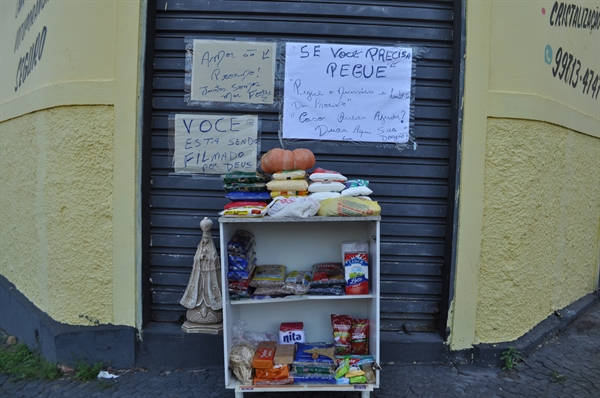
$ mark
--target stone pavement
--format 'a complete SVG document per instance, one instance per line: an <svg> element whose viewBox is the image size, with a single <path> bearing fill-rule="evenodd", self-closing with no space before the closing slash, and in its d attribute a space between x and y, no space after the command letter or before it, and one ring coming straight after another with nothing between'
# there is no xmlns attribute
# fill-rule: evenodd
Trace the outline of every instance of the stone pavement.
<svg viewBox="0 0 600 398"><path fill-rule="evenodd" d="M398 365L390 364L383 366L381 373L381 387L371 393L371 397L483 397L487 398L498 397L579 397L600 397L600 300L564 330L532 352L515 371L479 367L474 365L455 364L435 365L428 364ZM120 376L115 379L104 379L83 383L64 378L54 382L37 381L29 382L12 382L7 375L0 375L0 397L178 397L234 398L234 391L224 389L223 369L174 370L156 369L130 369L111 372ZM288 393L273 392L269 393L244 393L245 398L358 398L362 395L357 392Z"/></svg>

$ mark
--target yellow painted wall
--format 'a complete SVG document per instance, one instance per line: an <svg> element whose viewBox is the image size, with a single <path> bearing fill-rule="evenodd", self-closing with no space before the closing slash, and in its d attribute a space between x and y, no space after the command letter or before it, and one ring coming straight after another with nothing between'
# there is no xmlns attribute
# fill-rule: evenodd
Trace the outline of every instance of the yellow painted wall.
<svg viewBox="0 0 600 398"><path fill-rule="evenodd" d="M2 250L0 267L3 275L13 282L38 306L62 322L73 324L114 323L112 280L113 271L112 250L113 196L112 183L114 116L112 106L73 106L35 112L1 123L2 195L0 199L0 217L3 225L0 235Z"/></svg>
<svg viewBox="0 0 600 398"><path fill-rule="evenodd" d="M511 341L523 335L555 310L562 308L597 289L600 260L600 164L600 101L589 91L583 91L583 76L576 82L571 77L570 70L557 69L557 54L570 54L581 63L580 72L600 70L600 30L573 24L557 24L559 9L569 5L600 11L600 0L564 3L551 1L524 2L489 0L466 0L466 45L459 206L459 218L454 295L448 325L452 329L448 345L455 350L470 348L473 344Z"/></svg>
<svg viewBox="0 0 600 398"><path fill-rule="evenodd" d="M141 319L139 241L139 104L145 4L139 0L111 1L6 0L0 3L0 210L2 226L0 233L0 273L7 278L38 307L59 322L86 325L111 323L138 327Z"/></svg>
<svg viewBox="0 0 600 398"><path fill-rule="evenodd" d="M543 320L554 310L562 308L594 290L597 282L598 236L600 225L600 140L558 126L536 121L497 119L488 119L484 188L484 207L478 293L475 342L497 342L514 340Z"/></svg>

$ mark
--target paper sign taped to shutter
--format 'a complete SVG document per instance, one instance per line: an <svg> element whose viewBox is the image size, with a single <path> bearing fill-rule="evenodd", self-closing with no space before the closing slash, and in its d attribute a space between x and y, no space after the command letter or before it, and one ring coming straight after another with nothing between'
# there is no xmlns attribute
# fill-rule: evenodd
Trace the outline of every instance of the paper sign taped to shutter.
<svg viewBox="0 0 600 398"><path fill-rule="evenodd" d="M198 114L176 114L174 122L174 171L180 173L223 174L242 171L249 172L256 171L257 165L258 131L258 117L254 115L220 115Z"/></svg>
<svg viewBox="0 0 600 398"><path fill-rule="evenodd" d="M407 143L409 138L412 62L412 48L336 44L322 43L317 44L299 43L286 43L286 54L282 135L284 139L301 139L398 143Z"/></svg>
<svg viewBox="0 0 600 398"><path fill-rule="evenodd" d="M212 40L193 40L193 57L190 99L194 101L210 101L240 103L273 104L275 63L276 57L276 44L267 42L255 42Z"/></svg>

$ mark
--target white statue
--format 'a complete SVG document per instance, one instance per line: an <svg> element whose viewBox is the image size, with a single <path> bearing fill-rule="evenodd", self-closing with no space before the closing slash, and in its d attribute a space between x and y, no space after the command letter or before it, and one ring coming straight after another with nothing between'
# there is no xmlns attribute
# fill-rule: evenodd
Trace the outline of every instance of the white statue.
<svg viewBox="0 0 600 398"><path fill-rule="evenodd" d="M212 221L206 217L200 223L203 234L195 255L193 267L185 292L180 302L182 306L188 308L186 315L187 320L182 327L184 331L192 333L217 333L222 330L222 305L220 260L211 235Z"/></svg>

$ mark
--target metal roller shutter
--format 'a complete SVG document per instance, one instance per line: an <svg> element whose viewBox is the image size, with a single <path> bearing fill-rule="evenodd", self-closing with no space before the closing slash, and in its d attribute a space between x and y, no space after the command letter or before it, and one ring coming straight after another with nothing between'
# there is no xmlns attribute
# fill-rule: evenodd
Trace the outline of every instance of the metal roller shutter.
<svg viewBox="0 0 600 398"><path fill-rule="evenodd" d="M288 148L305 147L314 151L319 167L337 170L347 176L369 180L373 198L382 206L381 241L381 322L383 331L438 331L444 290L443 274L448 262L446 258L451 239L447 232L452 194L452 159L453 37L454 1L200 1L160 1L155 3L154 37L149 37L152 49L153 69L147 71L153 87L146 87L151 124L146 133L148 228L145 248L148 260L144 267L148 297L146 301L147 321L182 322L186 313L179 302L187 284L195 250L201 235L199 223L206 215L214 220L227 201L219 177L172 176L168 153L168 115L176 113L220 111L218 106L188 106L184 99L185 36L216 39L269 39L283 43L288 40L339 42L355 44L398 44L423 47L429 49L416 62L416 77L414 133L419 147L400 152L393 148L342 143L291 143ZM278 147L279 107L273 106L256 112L262 121L261 152ZM218 226L215 221L213 237L218 239Z"/></svg>

